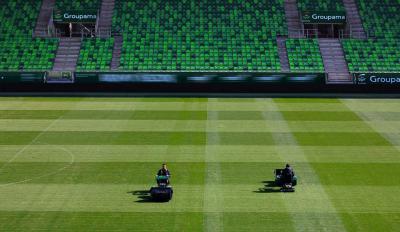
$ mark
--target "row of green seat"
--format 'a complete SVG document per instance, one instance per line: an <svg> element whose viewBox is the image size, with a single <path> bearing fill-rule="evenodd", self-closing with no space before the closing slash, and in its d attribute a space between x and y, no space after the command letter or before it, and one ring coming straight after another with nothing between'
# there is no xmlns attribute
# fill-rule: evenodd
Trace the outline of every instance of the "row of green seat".
<svg viewBox="0 0 400 232"><path fill-rule="evenodd" d="M157 0L151 1L129 0L125 1L117 0L113 20L113 28L123 32L123 43L121 59L121 67L125 70L270 70L280 70L280 66L275 37L280 34L287 34L287 29L283 4L283 0L252 0L242 1L210 0L199 1L191 0L175 0L167 1Z"/></svg>
<svg viewBox="0 0 400 232"><path fill-rule="evenodd" d="M0 14L0 37L7 37L11 35L16 36L32 36L33 32L40 9L41 5L41 1L33 0L13 0L11 1L1 1Z"/></svg>
<svg viewBox="0 0 400 232"><path fill-rule="evenodd" d="M400 0L357 0L359 12L361 18L363 23L364 28L370 36L380 38L396 38L400 39L400 25L399 27L400 17L399 11L400 9Z"/></svg>
<svg viewBox="0 0 400 232"><path fill-rule="evenodd" d="M14 38L14 40L9 40L4 38L0 40L0 70L13 71L19 70L23 71L32 70L44 71L52 69L55 57L59 42L58 39L43 39L35 38L37 39L25 38Z"/></svg>
<svg viewBox="0 0 400 232"><path fill-rule="evenodd" d="M299 10L302 11L345 11L345 8L342 0L298 0L297 2Z"/></svg>
<svg viewBox="0 0 400 232"><path fill-rule="evenodd" d="M52 69L59 41L56 39L32 39L32 36L40 10L41 5L41 1L33 0L14 0L12 1L2 1L0 9L0 70L7 71L29 71L34 70L43 71Z"/></svg>
<svg viewBox="0 0 400 232"><path fill-rule="evenodd" d="M322 58L319 47L318 41L315 39L286 39L286 45L289 63L290 69L292 71L318 72L324 72L324 67Z"/></svg>
<svg viewBox="0 0 400 232"><path fill-rule="evenodd" d="M103 39L99 38L93 39L89 38L83 40L81 47L80 55L78 60L77 67L77 71L105 71L110 70L110 65L111 65L113 50L114 42L114 38Z"/></svg>
<svg viewBox="0 0 400 232"><path fill-rule="evenodd" d="M55 8L58 9L69 9L78 10L95 9L99 9L101 4L101 0L82 0L76 1L72 0L56 0L56 3Z"/></svg>
<svg viewBox="0 0 400 232"><path fill-rule="evenodd" d="M396 72L400 71L400 40L396 39L374 40L360 40L350 39L348 40L343 40L342 43L345 54L346 61L347 61L350 72Z"/></svg>

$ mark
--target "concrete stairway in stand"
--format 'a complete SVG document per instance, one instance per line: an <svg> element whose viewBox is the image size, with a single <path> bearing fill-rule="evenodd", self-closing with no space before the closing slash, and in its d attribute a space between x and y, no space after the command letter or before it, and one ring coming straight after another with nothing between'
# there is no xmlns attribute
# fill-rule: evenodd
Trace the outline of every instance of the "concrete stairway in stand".
<svg viewBox="0 0 400 232"><path fill-rule="evenodd" d="M290 70L289 63L286 46L286 38L278 37L277 40L279 57L280 59L281 68L282 72L289 72Z"/></svg>
<svg viewBox="0 0 400 232"><path fill-rule="evenodd" d="M363 27L357 5L355 1L356 0L343 0L344 5L346 10L347 18L348 25L351 27L352 35L353 38L362 39L366 39L367 37Z"/></svg>
<svg viewBox="0 0 400 232"><path fill-rule="evenodd" d="M296 0L284 0L284 4L286 19L288 27L288 34L290 38L302 38L303 34L301 33L302 27L300 20L300 16Z"/></svg>
<svg viewBox="0 0 400 232"><path fill-rule="evenodd" d="M112 20L115 3L115 0L103 0L101 6L99 20L97 31L97 36L104 38L105 37L109 37L111 32L112 24Z"/></svg>
<svg viewBox="0 0 400 232"><path fill-rule="evenodd" d="M344 83L352 84L352 79L351 75L349 72L343 49L339 39L327 39L319 38L319 44L321 53L323 60L325 71L328 75L328 83L339 83L346 84Z"/></svg>
<svg viewBox="0 0 400 232"><path fill-rule="evenodd" d="M51 16L53 12L55 4L55 0L43 0L39 15L36 24L34 31L34 37L49 37L48 32L48 25L51 18Z"/></svg>
<svg viewBox="0 0 400 232"><path fill-rule="evenodd" d="M75 71L81 47L81 38L62 38L61 37L59 46L57 52L53 69L53 71Z"/></svg>
<svg viewBox="0 0 400 232"><path fill-rule="evenodd" d="M111 70L118 70L120 65L121 51L122 50L123 38L122 36L115 36L114 39L114 43L113 54L111 64Z"/></svg>

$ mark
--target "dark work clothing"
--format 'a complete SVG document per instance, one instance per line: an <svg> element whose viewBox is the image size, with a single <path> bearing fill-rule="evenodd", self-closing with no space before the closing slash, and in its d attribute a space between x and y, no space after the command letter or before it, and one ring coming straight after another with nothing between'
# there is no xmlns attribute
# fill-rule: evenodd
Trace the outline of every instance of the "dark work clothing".
<svg viewBox="0 0 400 232"><path fill-rule="evenodd" d="M294 172L292 168L290 167L286 167L283 171L283 181L285 184L293 182L292 181L294 176Z"/></svg>
<svg viewBox="0 0 400 232"><path fill-rule="evenodd" d="M170 176L170 174L169 170L165 169L160 169L157 174L159 176Z"/></svg>

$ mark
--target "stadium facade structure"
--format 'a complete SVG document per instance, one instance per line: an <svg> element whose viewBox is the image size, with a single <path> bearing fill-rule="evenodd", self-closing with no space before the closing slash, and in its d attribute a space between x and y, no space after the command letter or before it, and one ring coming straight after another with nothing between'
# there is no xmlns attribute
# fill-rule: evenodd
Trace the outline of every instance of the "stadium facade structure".
<svg viewBox="0 0 400 232"><path fill-rule="evenodd" d="M266 83L297 84L306 83L354 85L398 85L400 76L400 16L396 13L400 8L400 3L395 0L380 1L376 0L253 0L238 1L206 0L199 1L191 0L150 1L128 0L92 0L78 1L56 0L18 0L6 2L0 14L2 20L0 40L0 83L4 85L12 83L55 83L59 84L84 83L165 83L169 84L184 83Z"/></svg>

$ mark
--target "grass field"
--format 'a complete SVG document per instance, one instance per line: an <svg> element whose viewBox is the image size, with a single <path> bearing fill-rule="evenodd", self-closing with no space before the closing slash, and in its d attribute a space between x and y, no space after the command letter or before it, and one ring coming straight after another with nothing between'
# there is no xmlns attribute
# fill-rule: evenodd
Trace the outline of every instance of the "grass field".
<svg viewBox="0 0 400 232"><path fill-rule="evenodd" d="M400 101L393 99L252 99L162 98L0 98L0 231L301 231L400 231ZM167 203L152 203L143 200L133 192L149 189L154 183L154 174L163 162L167 162L173 176L174 199ZM266 181L273 181L273 169L283 166L287 162L291 163L300 179L295 193L262 192Z"/></svg>

